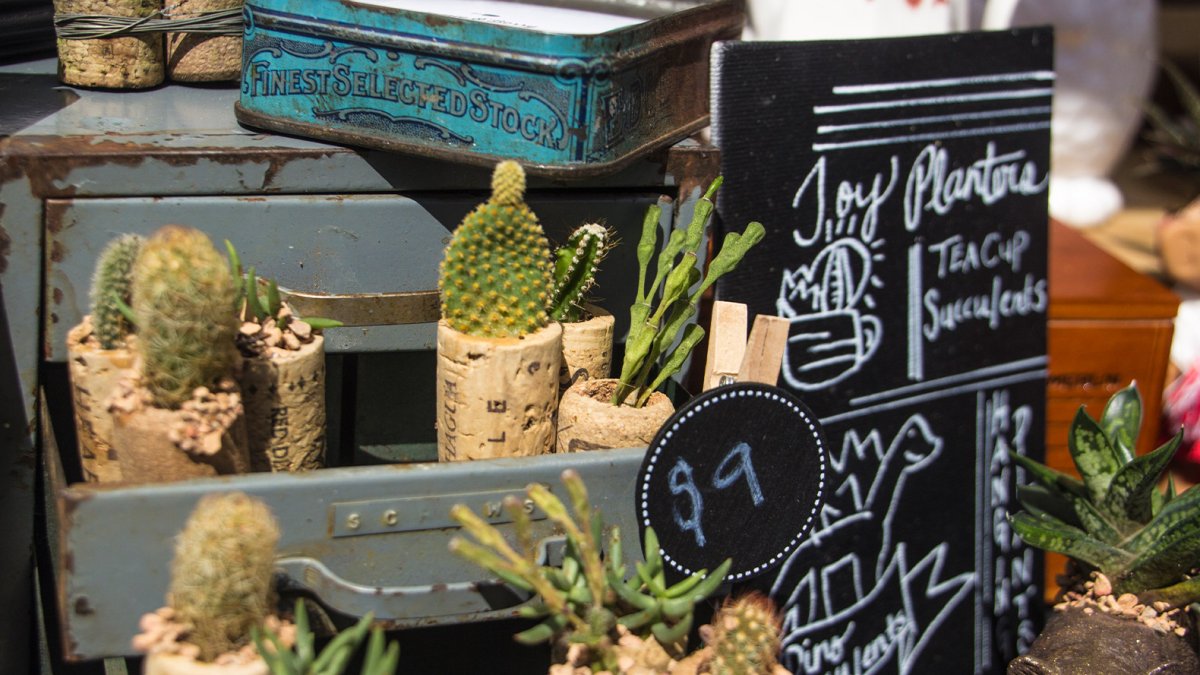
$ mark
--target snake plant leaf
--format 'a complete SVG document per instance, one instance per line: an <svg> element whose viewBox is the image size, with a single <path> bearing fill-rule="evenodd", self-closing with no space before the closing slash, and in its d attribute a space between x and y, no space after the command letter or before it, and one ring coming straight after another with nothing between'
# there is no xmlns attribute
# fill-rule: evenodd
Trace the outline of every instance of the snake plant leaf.
<svg viewBox="0 0 1200 675"><path fill-rule="evenodd" d="M1189 570L1200 564L1200 521L1193 520L1192 522L1182 523L1165 533L1163 539L1131 563L1126 571L1115 580L1116 591L1138 593L1145 589L1162 587L1177 582L1181 576L1181 570Z"/></svg>
<svg viewBox="0 0 1200 675"><path fill-rule="evenodd" d="M1190 490L1175 503L1185 505L1179 508L1165 510L1163 514L1129 542L1129 547L1140 546L1140 552L1115 581L1118 588L1135 592L1146 589L1160 587L1175 583L1180 580L1182 570L1188 570L1200 564L1200 499L1192 498L1184 500L1194 490ZM1153 530L1153 534L1147 534L1147 530Z"/></svg>
<svg viewBox="0 0 1200 675"><path fill-rule="evenodd" d="M1086 499L1075 497L1073 501L1073 508L1080 524L1085 532L1092 537L1102 542L1119 542L1123 537L1121 531L1099 508Z"/></svg>
<svg viewBox="0 0 1200 675"><path fill-rule="evenodd" d="M1025 456L1010 450L1009 457L1032 475L1033 478L1056 494L1067 493L1080 497L1087 498L1087 491L1082 481L1072 476L1037 462Z"/></svg>
<svg viewBox="0 0 1200 675"><path fill-rule="evenodd" d="M1089 416L1081 405L1077 412L1070 429L1068 440L1069 450L1086 487L1091 501L1097 504L1101 504L1113 478L1123 465L1120 458L1099 424Z"/></svg>
<svg viewBox="0 0 1200 675"><path fill-rule="evenodd" d="M1024 512L1009 516L1010 522L1014 530L1029 545L1046 550L1061 553L1102 569L1115 569L1122 568L1133 559L1132 555L1096 540L1080 529L1058 521L1037 518Z"/></svg>
<svg viewBox="0 0 1200 675"><path fill-rule="evenodd" d="M1039 517L1046 516L1053 517L1066 523L1078 527L1083 527L1077 517L1071 500L1060 492L1054 491L1041 484L1017 486L1017 498L1023 507L1032 514Z"/></svg>
<svg viewBox="0 0 1200 675"><path fill-rule="evenodd" d="M1139 594L1139 601L1149 605L1160 601L1165 602L1172 608L1184 607L1200 600L1200 575L1163 588L1146 591Z"/></svg>
<svg viewBox="0 0 1200 675"><path fill-rule="evenodd" d="M1141 524L1148 523L1153 516L1153 493L1157 492L1158 479L1173 457L1182 440L1182 430L1175 437L1153 452L1137 457L1122 467L1114 477L1102 504L1103 511L1113 517Z"/></svg>
<svg viewBox="0 0 1200 675"><path fill-rule="evenodd" d="M1151 493L1153 514L1155 518L1161 513L1165 506L1175 499L1176 495L1175 485L1173 475L1167 474L1167 484L1165 493L1154 489Z"/></svg>
<svg viewBox="0 0 1200 675"><path fill-rule="evenodd" d="M1162 509L1155 519L1122 544L1122 548L1136 555L1143 555L1161 541L1167 531L1189 520L1200 520L1200 490L1193 488L1174 499Z"/></svg>
<svg viewBox="0 0 1200 675"><path fill-rule="evenodd" d="M1135 382L1115 393L1107 402L1100 420L1100 426L1119 454L1122 462L1126 464L1134 459L1137 439L1141 427L1143 404Z"/></svg>

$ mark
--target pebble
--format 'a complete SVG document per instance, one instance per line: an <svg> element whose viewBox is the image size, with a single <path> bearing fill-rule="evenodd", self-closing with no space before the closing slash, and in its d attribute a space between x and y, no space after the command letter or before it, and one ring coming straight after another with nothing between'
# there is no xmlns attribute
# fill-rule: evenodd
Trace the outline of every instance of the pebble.
<svg viewBox="0 0 1200 675"><path fill-rule="evenodd" d="M1109 596L1112 592L1111 582L1104 574L1096 573L1092 587L1093 593L1097 596Z"/></svg>
<svg viewBox="0 0 1200 675"><path fill-rule="evenodd" d="M289 322L288 327L294 335L302 340L307 341L312 335L312 330L311 326L303 321L296 320Z"/></svg>

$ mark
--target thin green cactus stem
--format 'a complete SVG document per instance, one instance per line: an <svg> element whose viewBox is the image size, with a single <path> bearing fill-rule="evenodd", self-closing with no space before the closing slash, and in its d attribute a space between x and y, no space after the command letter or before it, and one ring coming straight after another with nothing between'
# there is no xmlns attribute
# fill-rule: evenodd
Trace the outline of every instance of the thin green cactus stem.
<svg viewBox="0 0 1200 675"><path fill-rule="evenodd" d="M662 204L651 206L644 221L641 239L638 246L639 280L636 299L630 311L631 324L618 384L611 400L613 405L622 405L631 395L635 406L642 407L654 391L679 370L706 332L698 324L688 322L696 314L700 298L721 277L734 269L750 249L766 236L762 223L750 222L742 233L731 232L727 234L719 251L710 262L706 275L700 270L698 255L714 205L713 200L723 178L717 177L695 207L692 219L686 228L673 230L657 259L655 274L649 288L644 287L656 242ZM652 381L655 365L659 370Z"/></svg>
<svg viewBox="0 0 1200 675"><path fill-rule="evenodd" d="M548 242L535 214L523 201L525 182L523 169L516 162L506 161L497 165L493 175L491 198L468 214L455 231L441 264L439 283L443 317L452 328L466 334L483 337L519 337L539 330L547 325L549 317L546 309L552 288L553 273Z"/></svg>
<svg viewBox="0 0 1200 675"><path fill-rule="evenodd" d="M125 337L134 331L134 327L124 311L131 301L132 271L144 240L135 234L124 234L109 242L99 257L94 272L90 292L91 312L93 333L103 349L114 349L123 345Z"/></svg>
<svg viewBox="0 0 1200 675"><path fill-rule="evenodd" d="M231 310L235 293L234 284L225 262L205 234L195 229L178 226L165 226L143 245L134 270L133 309L139 321L139 348L142 358L142 379L156 406L174 409L190 398L197 387L211 387L220 378L230 373L235 357L236 318Z"/></svg>
<svg viewBox="0 0 1200 675"><path fill-rule="evenodd" d="M550 315L553 320L564 322L576 322L582 320L585 295L594 285L596 273L599 265L613 245L611 232L599 224L590 223L581 226L572 232L565 245L555 251L554 270L554 290L551 302Z"/></svg>

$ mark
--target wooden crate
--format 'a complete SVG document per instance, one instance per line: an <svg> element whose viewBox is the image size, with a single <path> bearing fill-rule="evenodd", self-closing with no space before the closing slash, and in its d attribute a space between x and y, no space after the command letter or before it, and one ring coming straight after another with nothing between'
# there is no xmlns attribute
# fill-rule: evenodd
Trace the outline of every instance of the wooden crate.
<svg viewBox="0 0 1200 675"><path fill-rule="evenodd" d="M1081 403L1094 416L1098 416L1109 396L1132 381L1138 382L1144 401L1144 421L1138 444L1139 454L1152 450L1158 437L1161 400L1179 297L1153 279L1138 273L1097 247L1077 231L1053 222L1050 233L1050 302L1048 326L1049 380L1047 390L1046 455L1049 466L1076 475L1067 444L1069 426ZM1054 577L1063 569L1064 557L1050 553L1046 566L1046 595L1049 600L1055 593Z"/></svg>

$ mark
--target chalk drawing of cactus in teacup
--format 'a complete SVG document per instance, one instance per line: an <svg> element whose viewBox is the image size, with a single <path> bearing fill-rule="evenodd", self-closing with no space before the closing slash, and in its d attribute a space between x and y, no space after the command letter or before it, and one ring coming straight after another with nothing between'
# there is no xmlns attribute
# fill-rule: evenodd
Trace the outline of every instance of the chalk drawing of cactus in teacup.
<svg viewBox="0 0 1200 675"><path fill-rule="evenodd" d="M832 241L810 263L784 273L777 305L778 314L790 320L788 347L784 354L783 375L789 386L802 391L817 390L841 381L860 370L879 348L884 329L879 318L863 310L874 310L875 304L869 291L873 287L882 287L882 282L873 272L874 262L882 260L883 255L870 250L883 244L881 239L868 244L852 237Z"/></svg>

